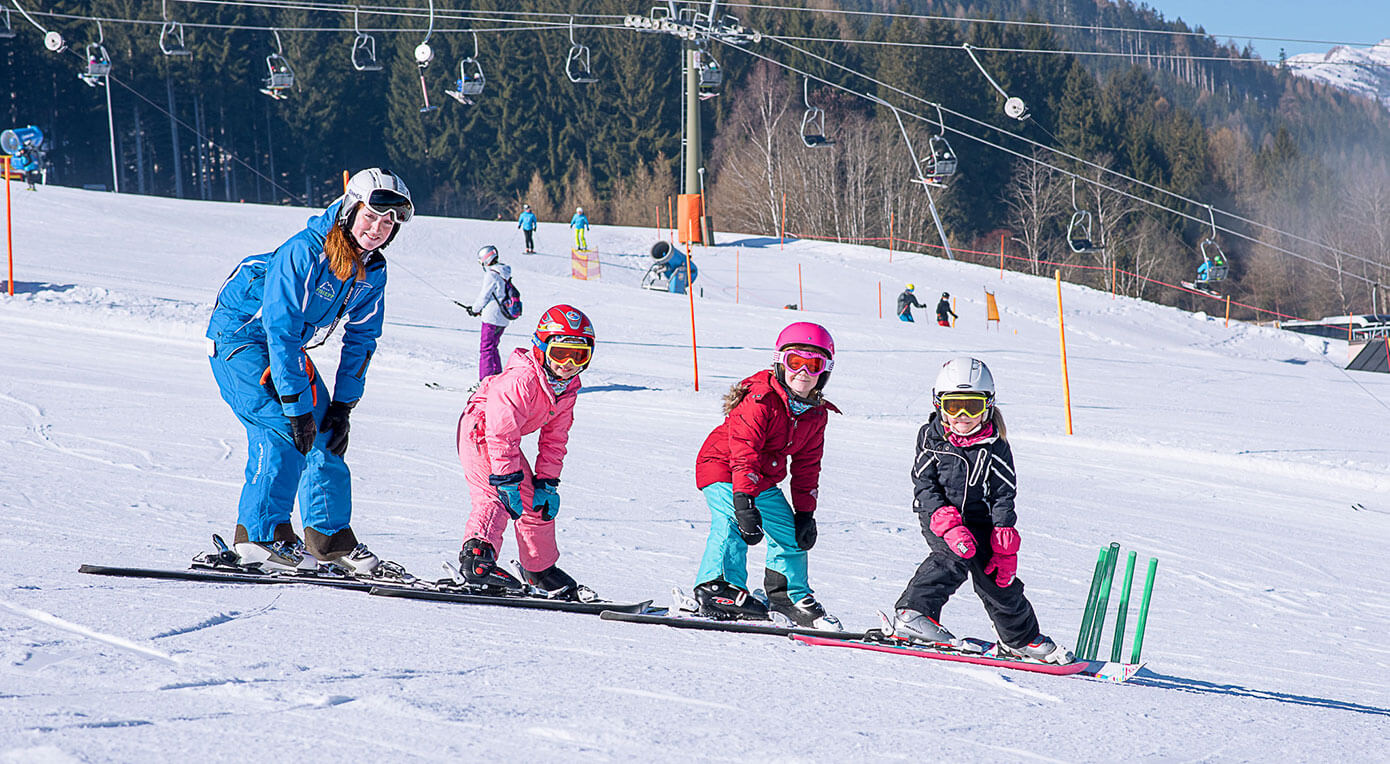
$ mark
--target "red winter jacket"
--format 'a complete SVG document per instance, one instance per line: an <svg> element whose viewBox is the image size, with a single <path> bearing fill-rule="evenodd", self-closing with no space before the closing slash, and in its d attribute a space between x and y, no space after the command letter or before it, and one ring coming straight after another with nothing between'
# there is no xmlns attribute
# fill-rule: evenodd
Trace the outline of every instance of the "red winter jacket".
<svg viewBox="0 0 1390 764"><path fill-rule="evenodd" d="M732 482L734 491L756 495L775 486L791 472L791 502L795 512L815 511L825 428L829 411L840 411L826 400L798 416L791 415L787 391L776 381L772 370L762 370L739 383L748 390L728 413L724 421L710 433L698 453L696 467L697 487L702 489L717 482Z"/></svg>

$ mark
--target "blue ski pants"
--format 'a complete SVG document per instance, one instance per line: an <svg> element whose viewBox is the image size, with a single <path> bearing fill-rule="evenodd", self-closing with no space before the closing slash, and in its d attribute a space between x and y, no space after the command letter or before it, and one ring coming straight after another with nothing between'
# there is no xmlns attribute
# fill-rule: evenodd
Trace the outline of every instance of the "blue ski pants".
<svg viewBox="0 0 1390 764"><path fill-rule="evenodd" d="M320 432L307 456L300 453L292 441L288 417L283 413L281 404L260 381L269 363L267 346L259 342L240 345L216 345L209 359L222 397L245 427L248 440L248 455L238 509L238 523L245 527L251 541L270 541L278 524L289 522L297 493L303 527L329 535L349 526L351 517L350 471L344 460L327 450L328 435ZM325 383L316 375L313 384L315 422L321 424L330 401Z"/></svg>
<svg viewBox="0 0 1390 764"><path fill-rule="evenodd" d="M904 322L915 322L909 310L898 315L899 319Z"/></svg>
<svg viewBox="0 0 1390 764"><path fill-rule="evenodd" d="M697 578L696 585L720 578L748 591L746 561L748 547L738 533L734 517L732 483L722 482L712 484L701 490L712 515L711 527ZM754 502L761 515L767 548L766 568L781 575L787 582L787 594L793 603L812 593L808 580L807 552L796 545L793 511L780 488L775 486L754 497Z"/></svg>

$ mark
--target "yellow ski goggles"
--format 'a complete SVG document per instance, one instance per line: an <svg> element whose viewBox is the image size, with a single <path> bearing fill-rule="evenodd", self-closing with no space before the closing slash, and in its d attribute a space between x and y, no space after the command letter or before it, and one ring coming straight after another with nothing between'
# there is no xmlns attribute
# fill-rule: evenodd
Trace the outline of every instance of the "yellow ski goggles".
<svg viewBox="0 0 1390 764"><path fill-rule="evenodd" d="M939 397L938 406L945 416L952 417L967 417L974 418L982 416L989 407L989 397L983 394L971 393L948 393Z"/></svg>

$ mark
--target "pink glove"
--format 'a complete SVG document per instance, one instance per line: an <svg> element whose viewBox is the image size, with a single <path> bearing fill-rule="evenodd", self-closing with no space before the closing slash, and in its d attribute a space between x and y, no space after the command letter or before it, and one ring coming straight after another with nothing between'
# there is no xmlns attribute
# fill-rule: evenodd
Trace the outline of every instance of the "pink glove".
<svg viewBox="0 0 1390 764"><path fill-rule="evenodd" d="M976 546L974 536L963 524L962 518L957 507L950 504L939 508L932 514L929 525L929 529L944 540L951 549L959 556L964 559L968 559L974 556L976 552Z"/></svg>
<svg viewBox="0 0 1390 764"><path fill-rule="evenodd" d="M1009 586L1014 580L1017 569L1017 553L1021 544L1021 539L1016 529L1012 527L995 527L991 533L991 547L994 553L992 559L984 566L984 574L994 574L995 583L1001 588Z"/></svg>

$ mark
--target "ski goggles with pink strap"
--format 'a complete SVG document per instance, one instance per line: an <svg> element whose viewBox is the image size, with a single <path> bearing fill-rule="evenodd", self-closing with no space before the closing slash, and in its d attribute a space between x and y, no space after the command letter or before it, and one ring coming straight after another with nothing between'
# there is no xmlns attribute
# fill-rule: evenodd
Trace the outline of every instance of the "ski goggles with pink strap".
<svg viewBox="0 0 1390 764"><path fill-rule="evenodd" d="M810 350L800 349L788 349L775 353L774 362L780 364L791 374L803 371L813 377L830 372L833 368L833 360L825 355Z"/></svg>

